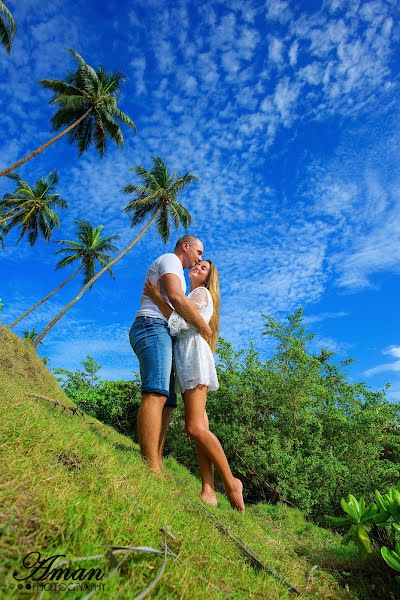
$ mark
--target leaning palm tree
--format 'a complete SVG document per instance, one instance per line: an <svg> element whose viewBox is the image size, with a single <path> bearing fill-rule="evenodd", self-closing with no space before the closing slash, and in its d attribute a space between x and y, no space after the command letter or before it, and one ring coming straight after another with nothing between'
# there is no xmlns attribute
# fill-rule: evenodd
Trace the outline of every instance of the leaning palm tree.
<svg viewBox="0 0 400 600"><path fill-rule="evenodd" d="M128 253L155 221L157 221L157 230L165 244L169 238L170 232L169 220L171 216L176 229L181 224L187 229L191 221L190 213L183 205L178 202L177 197L191 182L197 181L197 177L188 172L179 177L174 173L169 172L165 163L159 157L153 157L153 167L150 171L142 166L131 168L142 181L142 185L128 185L123 188L123 192L129 194L133 193L137 196L127 204L123 211L131 214L131 223L132 227L142 222L146 217L150 217L149 221L129 245L90 280L82 289L77 296L66 305L52 320L34 342L38 345L52 328L62 317L83 295L93 284L102 275Z"/></svg>
<svg viewBox="0 0 400 600"><path fill-rule="evenodd" d="M96 261L103 267L110 261L111 257L107 252L114 252L118 249L111 242L121 237L117 235L106 237L102 237L102 232L103 226L93 227L85 220L76 220L77 232L76 236L78 241L72 240L57 240L56 243L63 245L55 254L66 254L56 265L57 270L70 265L70 264L78 262L79 266L72 274L50 293L25 312L17 319L10 324L10 328L14 327L40 306L63 288L83 270L84 275L83 284L87 283L94 277ZM113 275L110 269L110 274Z"/></svg>
<svg viewBox="0 0 400 600"><path fill-rule="evenodd" d="M55 187L58 183L58 177L56 171L52 171L49 176L39 179L32 188L18 173L12 173L7 176L16 183L16 189L12 194L6 193L0 203L0 225L5 224L3 233L7 234L12 228L19 227L22 231L17 243L26 235L31 246L35 244L40 233L48 242L55 226L60 227L60 219L53 208L67 208L67 202L61 198L59 194L55 192Z"/></svg>
<svg viewBox="0 0 400 600"><path fill-rule="evenodd" d="M11 51L12 44L16 33L16 25L12 15L3 2L0 0L0 42L5 48L8 53L12 52Z"/></svg>
<svg viewBox="0 0 400 600"><path fill-rule="evenodd" d="M18 167L68 133L69 143L78 143L79 157L93 143L102 158L107 146L108 138L115 142L117 146L123 147L124 141L122 131L116 120L117 119L136 131L136 127L132 119L117 107L117 101L120 90L120 82L126 82L125 76L120 73L106 73L101 65L96 71L85 62L83 58L76 52L68 49L78 62L78 69L67 76L66 81L49 79L38 82L54 93L50 103L60 107L51 119L52 129L56 131L65 127L60 133L38 148L6 169L0 171L0 176L5 175Z"/></svg>

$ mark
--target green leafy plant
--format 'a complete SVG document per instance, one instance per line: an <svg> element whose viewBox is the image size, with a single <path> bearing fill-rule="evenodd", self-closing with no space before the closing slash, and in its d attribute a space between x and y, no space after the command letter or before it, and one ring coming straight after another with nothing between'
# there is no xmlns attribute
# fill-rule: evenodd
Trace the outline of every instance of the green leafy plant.
<svg viewBox="0 0 400 600"><path fill-rule="evenodd" d="M342 509L349 517L333 517L326 515L324 520L336 526L350 526L350 527L343 539L343 543L346 544L353 540L358 549L360 558L364 559L369 554L373 553L373 548L369 533L373 524L380 524L387 523L390 514L384 510L380 510L373 502L367 508L363 496L359 501L351 494L349 494L346 501L343 497L340 502Z"/></svg>
<svg viewBox="0 0 400 600"><path fill-rule="evenodd" d="M395 543L395 549L391 550L386 547L385 546L381 548L381 554L386 563L395 571L400 572L400 543ZM400 582L400 576L395 576L396 581Z"/></svg>
<svg viewBox="0 0 400 600"><path fill-rule="evenodd" d="M383 497L378 490L375 490L375 497L380 508L382 512L386 512L392 519L391 524L394 530L393 534L394 533L400 533L400 480L395 487L391 486L387 494L386 492Z"/></svg>

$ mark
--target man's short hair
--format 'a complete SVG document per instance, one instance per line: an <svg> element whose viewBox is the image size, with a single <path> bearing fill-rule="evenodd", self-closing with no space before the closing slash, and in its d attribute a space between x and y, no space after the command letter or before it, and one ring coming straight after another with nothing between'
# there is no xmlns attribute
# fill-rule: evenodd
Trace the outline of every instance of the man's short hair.
<svg viewBox="0 0 400 600"><path fill-rule="evenodd" d="M201 240L195 236L188 234L187 234L178 239L178 241L177 241L174 249L175 251L182 246L185 242L189 243L189 245L191 245L196 242L200 242L201 244Z"/></svg>

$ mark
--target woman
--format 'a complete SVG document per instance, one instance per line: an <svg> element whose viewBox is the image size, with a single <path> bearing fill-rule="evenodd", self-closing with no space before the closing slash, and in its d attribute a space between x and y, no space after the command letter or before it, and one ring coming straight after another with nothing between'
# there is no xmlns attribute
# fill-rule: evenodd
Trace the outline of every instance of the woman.
<svg viewBox="0 0 400 600"><path fill-rule="evenodd" d="M215 506L217 502L214 485L213 466L217 468L222 478L228 498L233 508L241 512L245 510L242 493L243 487L241 481L233 476L223 449L218 439L209 429L206 411L207 391L219 389L213 354L217 345L219 317L219 284L217 267L209 260L204 260L190 270L189 277L191 284L191 291L188 297L212 329L212 336L209 346L195 328L187 323L162 297L159 288L149 280L145 284L144 292L150 296L168 320L171 335L176 337L174 347L174 361L176 380L176 391L181 392L183 396L185 409L185 429L187 434L195 440L202 481L202 489L201 496L203 500Z"/></svg>

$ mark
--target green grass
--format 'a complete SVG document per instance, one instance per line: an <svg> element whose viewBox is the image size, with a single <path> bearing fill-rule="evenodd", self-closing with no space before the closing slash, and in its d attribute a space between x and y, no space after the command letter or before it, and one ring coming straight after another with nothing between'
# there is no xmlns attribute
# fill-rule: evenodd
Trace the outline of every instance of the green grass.
<svg viewBox="0 0 400 600"><path fill-rule="evenodd" d="M137 445L130 439L90 417L79 417L26 394L33 392L57 399L66 405L73 406L36 354L30 343L17 337L0 325L0 393L2 409L0 444L3 465L0 485L1 563L1 598L29 597L25 589L19 591L12 576L14 570L22 573L21 560L29 552L39 552L46 557L64 553L69 559L104 554L111 545L130 546L147 546L161 550L164 537L161 528L168 527L175 537L167 536L168 546L177 556L168 556L164 573L150 596L154 598L264 598L269 600L290 598L295 596L270 574L253 567L233 541L216 527L199 498L199 481L171 457L165 460L166 472L162 480L142 465ZM219 494L219 507L209 510L266 564L277 571L299 589L302 597L328 599L395 598L395 588L383 561L369 561L365 566L358 562L354 546L341 546L341 536L307 522L300 511L281 504L273 505L261 504L248 506L244 515L233 511L225 497ZM118 572L104 583L104 591L96 593L95 598L133 598L153 580L162 564L163 556L131 552ZM106 578L111 573L113 560L122 560L123 554L113 558L77 562L73 568L102 568ZM54 598L54 592L45 592L41 595L29 593L30 597ZM69 591L67 598L83 598L82 591Z"/></svg>

